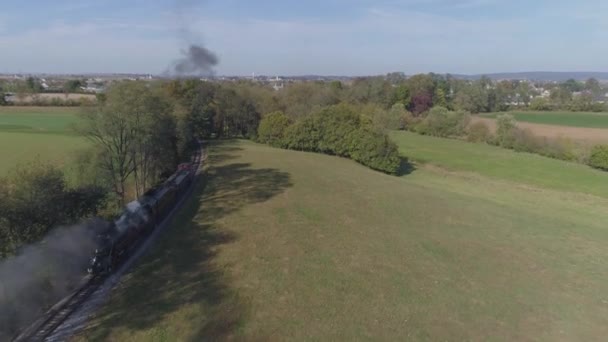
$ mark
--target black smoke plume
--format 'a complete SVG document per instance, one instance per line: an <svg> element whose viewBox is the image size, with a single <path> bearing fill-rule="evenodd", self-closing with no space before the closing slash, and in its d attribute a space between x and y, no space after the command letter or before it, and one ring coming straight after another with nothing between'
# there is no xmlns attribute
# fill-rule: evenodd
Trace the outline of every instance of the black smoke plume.
<svg viewBox="0 0 608 342"><path fill-rule="evenodd" d="M99 220L80 225L53 230L42 242L25 247L15 256L0 262L0 341L8 341L40 316L49 308L70 293L85 276L87 264L95 249L95 233L107 224Z"/></svg>
<svg viewBox="0 0 608 342"><path fill-rule="evenodd" d="M191 29L191 22L187 14L192 12L203 1L187 0L177 0L175 3L175 16L177 21L179 38L184 42L187 47L181 50L182 58L173 62L168 73L179 76L200 75L212 75L214 72L214 68L219 62L217 55L205 47L199 34Z"/></svg>
<svg viewBox="0 0 608 342"><path fill-rule="evenodd" d="M180 75L204 74L207 75L213 73L213 67L218 64L219 60L215 54L204 47L199 45L192 45L187 49L182 51L183 58L176 61L173 67L175 74Z"/></svg>

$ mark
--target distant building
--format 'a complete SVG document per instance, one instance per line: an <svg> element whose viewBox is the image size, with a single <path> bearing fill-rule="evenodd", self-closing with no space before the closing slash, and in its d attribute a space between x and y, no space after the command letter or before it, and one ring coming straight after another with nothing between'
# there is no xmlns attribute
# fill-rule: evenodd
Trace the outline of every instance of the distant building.
<svg viewBox="0 0 608 342"><path fill-rule="evenodd" d="M276 78L271 80L272 86L275 91L278 91L284 88L284 84L282 79L281 79L277 76Z"/></svg>

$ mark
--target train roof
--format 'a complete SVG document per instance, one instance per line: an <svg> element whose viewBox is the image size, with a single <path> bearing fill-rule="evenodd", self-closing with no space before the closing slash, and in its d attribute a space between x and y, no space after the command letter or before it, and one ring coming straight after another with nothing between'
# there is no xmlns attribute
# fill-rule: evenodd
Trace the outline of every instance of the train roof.
<svg viewBox="0 0 608 342"><path fill-rule="evenodd" d="M182 173L178 174L174 180L174 183L179 185L180 184L187 178L188 174L187 172L180 172Z"/></svg>

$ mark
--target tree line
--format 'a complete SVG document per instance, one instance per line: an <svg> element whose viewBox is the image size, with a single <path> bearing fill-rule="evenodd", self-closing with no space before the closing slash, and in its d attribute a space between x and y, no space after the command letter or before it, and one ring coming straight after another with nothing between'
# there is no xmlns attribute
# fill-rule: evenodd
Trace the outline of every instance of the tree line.
<svg viewBox="0 0 608 342"><path fill-rule="evenodd" d="M221 85L194 80L178 80L167 82L151 82L129 81L116 83L93 105L83 107L79 122L73 129L90 141L90 148L78 153L64 169L40 162L33 162L19 166L7 176L0 179L0 258L17 253L22 246L41 240L51 230L59 226L72 224L92 216L112 217L122 209L125 203L140 196L146 191L171 175L179 162L189 159L195 139L204 139L230 137L251 137L255 135L260 117L251 101L233 89Z"/></svg>
<svg viewBox="0 0 608 342"><path fill-rule="evenodd" d="M344 102L359 105L373 105L386 110L398 103L416 116L429 110L436 105L455 111L465 111L476 113L507 111L511 109L596 111L608 110L600 101L606 91L596 79L590 79L583 83L572 79L559 83L543 83L518 80L507 80L495 81L485 77L475 80L465 80L450 75L428 74L419 74L407 77L400 73L393 73L383 76L357 78L347 82L323 82L319 81L301 82L289 84L279 92L274 92L272 88L259 86L255 89L246 90L251 94L259 98L260 112L265 113L276 111L282 111L290 116L300 116L324 106L333 105ZM250 82L241 82L241 88L256 87Z"/></svg>

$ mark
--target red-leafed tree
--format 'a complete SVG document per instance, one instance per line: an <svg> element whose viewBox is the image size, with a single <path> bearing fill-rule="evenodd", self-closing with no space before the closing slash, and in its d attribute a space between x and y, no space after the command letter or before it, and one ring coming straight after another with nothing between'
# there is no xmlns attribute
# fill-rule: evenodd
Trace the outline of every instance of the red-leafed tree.
<svg viewBox="0 0 608 342"><path fill-rule="evenodd" d="M427 92L419 92L414 95L411 102L410 106L410 110L415 116L419 116L423 113L429 110L432 106L432 95Z"/></svg>

